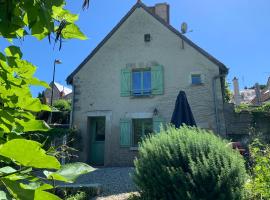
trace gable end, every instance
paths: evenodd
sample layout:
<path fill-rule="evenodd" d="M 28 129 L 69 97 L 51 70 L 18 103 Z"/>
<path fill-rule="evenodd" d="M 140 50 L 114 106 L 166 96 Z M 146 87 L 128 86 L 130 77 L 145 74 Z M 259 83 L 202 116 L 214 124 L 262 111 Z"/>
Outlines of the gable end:
<path fill-rule="evenodd" d="M 83 61 L 66 79 L 67 83 L 68 84 L 72 84 L 73 78 L 76 73 L 95 55 L 98 51 L 112 36 L 120 27 L 130 16 L 137 8 L 142 8 L 167 28 L 178 36 L 188 44 L 194 48 L 203 55 L 218 66 L 220 70 L 220 74 L 227 74 L 228 72 L 228 68 L 222 63 L 215 58 L 204 50 L 198 46 L 172 26 L 163 19 L 151 11 L 151 8 L 150 8 L 145 5 L 140 1 L 138 1 L 131 9 L 120 21 L 112 30 L 97 46 Z"/>

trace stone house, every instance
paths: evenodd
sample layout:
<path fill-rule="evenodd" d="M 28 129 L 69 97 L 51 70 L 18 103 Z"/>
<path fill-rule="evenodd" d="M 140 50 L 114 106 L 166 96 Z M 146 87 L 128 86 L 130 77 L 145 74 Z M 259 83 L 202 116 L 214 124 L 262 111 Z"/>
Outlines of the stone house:
<path fill-rule="evenodd" d="M 71 89 L 60 84 L 61 83 L 54 82 L 54 86 L 52 82 L 50 84 L 50 88 L 47 88 L 44 92 L 44 100 L 46 104 L 50 104 L 51 100 L 51 88 L 53 88 L 53 102 L 57 100 L 62 99 L 71 100 L 72 98 L 72 89 Z"/>
<path fill-rule="evenodd" d="M 118 166 L 125 166 L 132 165 L 138 149 L 138 143 L 142 137 L 150 132 L 158 132 L 161 124 L 170 122 L 174 107 L 176 98 L 180 90 L 185 91 L 198 126 L 207 129 L 211 129 L 220 134 L 226 134 L 223 110 L 223 100 L 225 77 L 228 72 L 226 66 L 195 44 L 170 25 L 169 20 L 169 5 L 164 3 L 149 7 L 138 1 L 116 26 L 79 66 L 67 77 L 67 83 L 73 86 L 73 101 L 71 117 L 71 124 L 79 129 L 82 137 L 80 159 L 93 165 Z"/>

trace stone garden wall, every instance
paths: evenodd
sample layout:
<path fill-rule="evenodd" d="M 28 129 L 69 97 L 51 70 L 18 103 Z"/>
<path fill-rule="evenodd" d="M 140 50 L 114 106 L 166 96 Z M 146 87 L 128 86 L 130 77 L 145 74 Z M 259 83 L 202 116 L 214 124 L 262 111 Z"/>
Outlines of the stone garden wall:
<path fill-rule="evenodd" d="M 227 136 L 229 139 L 236 140 L 242 140 L 245 138 L 249 138 L 255 136 L 261 135 L 265 138 L 267 138 L 269 142 L 270 140 L 270 113 L 264 112 L 255 112 L 243 111 L 237 114 L 234 110 L 234 105 L 232 104 L 225 104 L 224 107 L 224 115 L 225 119 Z"/>

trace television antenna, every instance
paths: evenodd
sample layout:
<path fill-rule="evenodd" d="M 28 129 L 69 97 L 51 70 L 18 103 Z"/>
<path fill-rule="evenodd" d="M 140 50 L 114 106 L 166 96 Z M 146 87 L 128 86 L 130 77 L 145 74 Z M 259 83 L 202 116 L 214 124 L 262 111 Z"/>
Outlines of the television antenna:
<path fill-rule="evenodd" d="M 188 30 L 188 24 L 185 22 L 184 21 L 181 25 L 181 33 L 184 35 L 188 33 L 193 32 L 193 30 Z M 184 42 L 182 38 L 182 49 L 184 49 Z"/>

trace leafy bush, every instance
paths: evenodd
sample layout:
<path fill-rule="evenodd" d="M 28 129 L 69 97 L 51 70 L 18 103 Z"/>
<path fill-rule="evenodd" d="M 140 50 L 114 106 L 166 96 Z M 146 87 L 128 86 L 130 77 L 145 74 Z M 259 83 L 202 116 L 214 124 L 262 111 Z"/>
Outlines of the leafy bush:
<path fill-rule="evenodd" d="M 247 191 L 248 199 L 270 199 L 270 145 L 268 144 L 263 144 L 257 139 L 255 139 L 253 143 L 250 146 L 251 161 L 250 176 L 251 174 L 250 179 L 247 183 L 246 186 Z"/>
<path fill-rule="evenodd" d="M 244 111 L 248 111 L 252 108 L 247 104 L 242 103 L 242 104 L 239 105 L 235 107 L 235 112 L 239 113 L 240 112 Z"/>
<path fill-rule="evenodd" d="M 270 102 L 267 102 L 260 106 L 256 106 L 245 104 L 241 104 L 235 107 L 235 112 L 239 113 L 240 112 L 244 111 L 255 112 L 270 112 Z"/>
<path fill-rule="evenodd" d="M 240 154 L 228 146 L 227 142 L 217 137 L 212 133 L 207 131 L 195 128 L 183 127 L 176 129 L 172 127 L 168 127 L 166 131 L 162 130 L 158 135 L 151 136 L 147 138 L 140 144 L 138 157 L 135 161 L 135 172 L 133 176 L 134 181 L 140 190 L 142 198 L 147 199 L 203 199 L 207 200 L 220 199 L 228 199 L 233 200 L 242 198 L 244 191 L 243 187 L 246 177 L 244 161 Z"/>
<path fill-rule="evenodd" d="M 87 194 L 84 192 L 78 192 L 77 194 L 67 197 L 66 200 L 87 200 Z"/>
<path fill-rule="evenodd" d="M 266 103 L 261 106 L 257 108 L 257 111 L 266 112 L 270 112 L 270 102 Z"/>
<path fill-rule="evenodd" d="M 57 108 L 59 111 L 71 111 L 71 102 L 67 100 L 63 99 L 58 99 L 60 100 L 56 100 L 53 104 L 53 107 Z"/>

